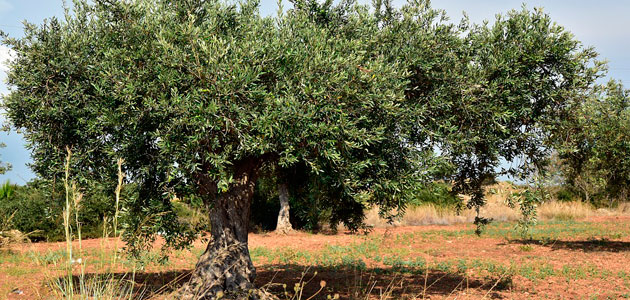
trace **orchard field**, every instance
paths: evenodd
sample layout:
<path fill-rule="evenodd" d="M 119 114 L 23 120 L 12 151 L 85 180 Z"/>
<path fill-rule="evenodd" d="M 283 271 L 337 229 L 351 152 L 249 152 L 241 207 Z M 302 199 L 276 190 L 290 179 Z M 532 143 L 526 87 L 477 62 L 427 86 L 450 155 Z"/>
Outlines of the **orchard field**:
<path fill-rule="evenodd" d="M 282 299 L 327 299 L 336 295 L 342 299 L 630 299 L 630 215 L 614 216 L 594 216 L 578 220 L 553 220 L 541 222 L 532 232 L 531 239 L 523 239 L 513 231 L 514 223 L 492 223 L 479 238 L 473 224 L 403 226 L 375 229 L 367 235 L 342 232 L 335 234 L 296 232 L 285 236 L 272 233 L 250 233 L 249 250 L 257 270 L 256 284 L 265 288 Z M 186 281 L 205 245 L 202 241 L 195 242 L 191 249 L 172 252 L 166 263 L 158 262 L 159 252 L 150 252 L 142 257 L 143 267 L 135 266 L 124 258 L 112 264 L 116 246 L 122 246 L 122 242 L 112 238 L 83 240 L 79 251 L 74 255 L 84 260 L 73 268 L 75 277 L 86 276 L 82 281 L 93 287 L 99 285 L 91 283 L 100 277 L 118 276 L 121 293 L 133 285 L 133 299 L 168 299 L 171 292 Z M 48 285 L 63 281 L 66 244 L 62 242 L 24 244 L 1 250 L 0 259 L 1 299 L 49 299 L 56 296 Z M 73 246 L 77 252 L 79 245 L 76 241 Z"/>
<path fill-rule="evenodd" d="M 452 18 L 429 0 L 394 1 L 314 0 L 265 1 L 249 0 L 75 0 L 63 2 L 63 13 L 35 23 L 24 22 L 14 33 L 0 32 L 1 78 L 6 78 L 6 91 L 0 88 L 1 129 L 21 135 L 21 158 L 0 159 L 0 175 L 9 175 L 13 164 L 30 168 L 31 176 L 20 186 L 10 177 L 0 188 L 0 296 L 11 299 L 120 300 L 127 299 L 232 300 L 389 299 L 613 299 L 630 298 L 630 90 L 613 74 L 616 68 L 602 55 L 570 30 L 545 9 L 523 5 L 499 11 L 492 19 Z"/>

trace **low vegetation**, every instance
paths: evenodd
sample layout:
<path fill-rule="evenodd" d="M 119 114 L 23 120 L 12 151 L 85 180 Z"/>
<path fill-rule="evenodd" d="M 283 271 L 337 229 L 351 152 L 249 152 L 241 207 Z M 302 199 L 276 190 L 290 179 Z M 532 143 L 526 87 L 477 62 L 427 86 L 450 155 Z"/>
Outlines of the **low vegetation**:
<path fill-rule="evenodd" d="M 443 205 L 447 200 L 436 200 L 429 198 L 428 201 L 419 201 L 415 204 L 408 207 L 402 217 L 396 220 L 391 225 L 387 220 L 380 218 L 377 209 L 369 210 L 366 214 L 366 224 L 377 227 L 385 227 L 393 225 L 401 226 L 432 225 L 448 225 L 462 223 L 473 223 L 477 214 L 473 211 L 465 209 L 458 210 L 456 205 L 451 204 Z M 565 220 L 581 220 L 593 216 L 600 216 L 623 215 L 627 214 L 630 203 L 622 202 L 614 207 L 597 208 L 593 204 L 581 201 L 577 198 L 570 200 L 553 197 L 537 206 L 537 218 L 544 221 Z M 511 194 L 522 189 L 506 181 L 485 187 L 487 202 L 481 210 L 481 215 L 496 222 L 512 222 L 520 220 L 522 216 L 519 207 L 510 207 L 508 200 Z"/>
<path fill-rule="evenodd" d="M 534 297 L 573 298 L 580 294 L 592 299 L 624 298 L 630 289 L 630 273 L 623 262 L 630 250 L 630 216 L 608 216 L 597 219 L 541 221 L 526 240 L 515 231 L 513 222 L 496 222 L 489 225 L 480 238 L 475 233 L 475 225 L 467 224 L 433 227 L 403 227 L 375 230 L 367 235 L 317 235 L 298 233 L 282 236 L 271 234 L 251 234 L 250 254 L 260 273 L 256 283 L 280 299 L 325 299 L 337 297 L 341 299 L 448 299 L 456 298 L 477 299 L 492 297 L 516 298 L 528 295 Z M 171 252 L 168 261 L 162 261 L 160 252 L 152 251 L 135 260 L 120 256 L 120 240 L 110 239 L 84 240 L 81 249 L 77 240 L 73 242 L 72 276 L 68 277 L 68 254 L 65 243 L 41 243 L 14 245 L 0 253 L 0 273 L 5 283 L 0 290 L 1 295 L 10 295 L 13 289 L 24 291 L 23 299 L 38 299 L 52 296 L 56 299 L 133 299 L 170 299 L 172 293 L 188 279 L 196 257 L 203 253 L 204 245 L 200 240 L 189 249 Z M 75 295 L 69 295 L 67 278 L 73 279 Z M 591 289 L 599 285 L 601 290 Z"/>

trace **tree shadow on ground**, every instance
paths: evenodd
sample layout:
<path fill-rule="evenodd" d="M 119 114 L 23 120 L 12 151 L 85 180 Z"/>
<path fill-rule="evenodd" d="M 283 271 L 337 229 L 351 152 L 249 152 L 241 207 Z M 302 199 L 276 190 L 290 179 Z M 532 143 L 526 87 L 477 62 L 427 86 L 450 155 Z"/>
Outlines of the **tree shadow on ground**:
<path fill-rule="evenodd" d="M 454 297 L 459 292 L 466 290 L 479 292 L 483 295 L 487 294 L 487 298 L 494 299 L 501 298 L 497 291 L 511 288 L 511 278 L 507 280 L 503 278 L 466 278 L 463 274 L 433 270 L 415 270 L 418 272 L 401 272 L 390 269 L 372 268 L 363 269 L 328 267 L 309 267 L 288 264 L 290 265 L 270 265 L 258 267 L 256 283 L 276 295 L 283 295 L 285 284 L 288 291 L 292 292 L 296 283 L 304 283 L 303 293 L 305 300 L 315 294 L 314 299 L 326 299 L 330 295 L 339 294 L 341 299 L 366 299 L 375 297 L 380 300 L 382 295 L 390 295 L 381 299 L 401 299 L 406 297 L 427 298 L 438 295 Z M 319 294 L 322 280 L 327 283 Z"/>
<path fill-rule="evenodd" d="M 529 239 L 527 240 L 510 240 L 510 243 L 514 243 L 526 245 L 536 245 L 549 247 L 553 250 L 580 250 L 586 252 L 630 252 L 630 242 L 620 241 L 613 241 L 606 239 L 599 239 L 575 241 L 551 240 L 552 241 L 544 240 Z"/>
<path fill-rule="evenodd" d="M 470 278 L 458 273 L 433 270 L 414 272 L 399 272 L 388 269 L 367 269 L 328 267 L 306 267 L 302 265 L 284 264 L 276 265 L 264 265 L 257 267 L 256 286 L 260 287 L 283 299 L 290 299 L 295 292 L 296 283 L 301 286 L 302 299 L 325 299 L 329 296 L 339 295 L 340 299 L 364 299 L 376 297 L 377 299 L 431 298 L 432 296 L 453 297 L 463 292 L 478 294 L 489 299 L 502 299 L 499 292 L 511 288 L 512 284 L 511 278 Z M 113 274 L 114 278 L 121 280 L 134 280 L 134 299 L 151 299 L 157 296 L 167 296 L 175 291 L 190 279 L 191 270 L 174 270 L 165 272 L 138 272 L 132 279 L 130 274 L 117 273 Z M 84 281 L 102 277 L 102 273 L 85 274 Z M 75 286 L 78 286 L 79 278 L 74 276 Z M 322 280 L 326 285 L 322 288 Z M 289 296 L 285 296 L 285 290 Z"/>

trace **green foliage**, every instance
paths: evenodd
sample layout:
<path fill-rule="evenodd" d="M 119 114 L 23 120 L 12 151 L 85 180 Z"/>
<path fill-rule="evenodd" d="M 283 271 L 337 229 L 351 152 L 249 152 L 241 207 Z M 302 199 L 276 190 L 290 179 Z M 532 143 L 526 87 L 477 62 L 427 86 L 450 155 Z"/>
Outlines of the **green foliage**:
<path fill-rule="evenodd" d="M 62 213 L 65 200 L 65 196 L 62 185 L 57 184 L 55 189 L 53 184 L 42 181 L 33 181 L 24 186 L 11 186 L 15 190 L 10 197 L 0 198 L 0 213 L 3 217 L 12 216 L 12 227 L 28 235 L 31 240 L 62 241 L 64 237 Z M 80 204 L 79 219 L 83 238 L 97 238 L 102 236 L 104 218 L 112 218 L 114 207 L 111 204 L 113 194 L 110 190 L 92 186 L 84 195 Z"/>
<path fill-rule="evenodd" d="M 630 122 L 630 100 L 629 93 L 620 82 L 612 81 L 597 87 L 591 94 L 576 101 L 572 116 L 566 119 L 562 128 L 564 132 L 561 138 L 557 140 L 556 147 L 563 165 L 560 171 L 569 187 L 586 201 L 599 206 L 612 206 L 618 200 L 627 200 L 630 183 Z"/>
<path fill-rule="evenodd" d="M 15 190 L 15 185 L 12 185 L 8 179 L 5 183 L 0 186 L 0 199 L 6 200 L 12 197 Z"/>
<path fill-rule="evenodd" d="M 323 191 L 327 190 L 321 187 L 321 181 L 317 180 L 318 177 L 310 175 L 307 167 L 303 164 L 297 164 L 290 168 L 278 168 L 265 170 L 264 175 L 258 180 L 252 203 L 252 208 L 251 221 L 254 227 L 258 226 L 262 229 L 267 230 L 272 230 L 276 228 L 277 216 L 280 207 L 277 188 L 279 180 L 284 180 L 287 184 L 289 188 L 290 216 L 291 222 L 295 229 L 317 230 L 325 223 L 330 223 L 332 212 L 330 205 L 334 204 L 336 200 L 333 194 L 327 194 Z"/>
<path fill-rule="evenodd" d="M 193 197 L 181 199 L 174 199 L 172 202 L 173 212 L 177 215 L 179 222 L 186 225 L 196 231 L 209 231 L 210 229 L 208 217 L 208 212 L 202 204 Z"/>
<path fill-rule="evenodd" d="M 384 210 L 399 206 L 406 183 L 414 180 L 411 155 L 414 149 L 404 142 L 410 132 L 397 130 L 402 119 L 406 69 L 371 52 L 378 38 L 378 20 L 364 8 L 356 7 L 348 14 L 342 32 L 336 33 L 312 25 L 309 15 L 295 10 L 274 18 L 261 18 L 254 0 L 233 5 L 212 1 L 174 5 L 168 1 L 148 0 L 128 2 L 96 1 L 93 5 L 77 0 L 73 12 L 63 20 L 51 19 L 42 27 L 28 25 L 23 39 L 4 39 L 17 53 L 8 78 L 14 89 L 4 102 L 11 122 L 23 131 L 35 158 L 34 171 L 47 179 L 59 174 L 65 147 L 71 147 L 74 154 L 72 169 L 79 184 L 95 181 L 107 183 L 114 179 L 114 161 L 120 157 L 126 159 L 125 170 L 129 181 L 138 184 L 138 196 L 128 200 L 123 218 L 127 224 L 126 237 L 132 242 L 156 232 L 164 233 L 170 245 L 183 245 L 195 236 L 176 220 L 169 197 L 174 193 L 199 194 L 210 206 L 217 193 L 228 191 L 233 178 L 233 167 L 246 160 L 256 160 L 285 167 L 304 162 L 312 174 L 326 174 L 317 178 L 335 203 L 331 218 L 333 223 L 344 222 L 353 227 L 360 225 L 366 201 L 378 202 Z"/>
<path fill-rule="evenodd" d="M 595 61 L 596 53 L 591 49 L 582 47 L 579 41 L 562 27 L 552 22 L 549 16 L 540 10 L 530 12 L 524 8 L 519 11 L 511 11 L 505 16 L 499 16 L 492 25 L 485 24 L 472 27 L 466 38 L 468 47 L 462 61 L 454 66 L 460 75 L 457 83 L 459 87 L 451 101 L 438 103 L 432 110 L 442 122 L 435 122 L 436 129 L 444 138 L 441 144 L 446 155 L 450 157 L 455 171 L 452 177 L 455 192 L 471 195 L 469 208 L 482 206 L 485 202 L 482 186 L 485 180 L 504 174 L 524 179 L 540 169 L 546 162 L 549 152 L 548 144 L 554 139 L 553 134 L 559 120 L 570 114 L 570 103 L 588 92 L 600 74 L 601 64 Z M 505 169 L 499 169 L 500 161 L 513 161 L 518 162 Z M 484 224 L 486 220 L 477 217 L 477 224 Z"/>
<path fill-rule="evenodd" d="M 461 199 L 455 195 L 451 192 L 451 188 L 448 184 L 444 183 L 436 182 L 432 182 L 422 186 L 418 190 L 414 192 L 414 198 L 408 201 L 410 206 L 417 206 L 428 203 L 434 204 L 435 206 L 445 208 L 454 208 L 458 207 L 461 203 Z"/>
<path fill-rule="evenodd" d="M 516 226 L 517 232 L 524 238 L 531 238 L 531 230 L 533 226 L 537 224 L 537 213 L 536 208 L 542 201 L 541 193 L 544 191 L 528 189 L 521 192 L 517 192 L 511 195 L 508 200 L 509 206 L 513 208 L 518 204 L 522 214 L 522 218 L 518 222 Z"/>
<path fill-rule="evenodd" d="M 251 207 L 252 211 L 250 217 L 251 227 L 255 229 L 269 230 L 270 231 L 275 229 L 280 207 L 277 188 L 277 181 L 275 176 L 269 176 L 272 171 L 270 170 L 266 170 L 265 175 L 258 179 L 255 189 Z M 289 213 L 294 214 L 293 209 Z"/>
<path fill-rule="evenodd" d="M 567 202 L 572 201 L 577 198 L 577 195 L 572 191 L 571 190 L 564 187 L 559 188 L 555 193 L 555 198 L 559 201 L 563 201 Z"/>
<path fill-rule="evenodd" d="M 332 226 L 342 223 L 354 230 L 362 225 L 364 208 L 377 204 L 383 217 L 394 218 L 393 212 L 402 212 L 419 185 L 436 177 L 454 182 L 453 194 L 471 194 L 469 207 L 478 209 L 484 202 L 482 184 L 500 174 L 527 175 L 544 162 L 551 133 L 558 120 L 568 114 L 569 100 L 583 96 L 600 74 L 593 49 L 584 49 L 570 34 L 541 11 L 513 11 L 492 23 L 472 26 L 465 20 L 457 25 L 449 23 L 444 12 L 430 8 L 429 1 L 414 1 L 396 10 L 389 1 L 376 1 L 373 9 L 346 1 L 336 4 L 294 0 L 294 8 L 269 18 L 260 16 L 257 1 L 243 1 L 236 5 L 215 1 L 78 1 L 63 20 L 52 18 L 40 26 L 27 24 L 23 39 L 5 38 L 3 42 L 16 52 L 16 59 L 9 65 L 8 82 L 13 88 L 2 104 L 13 127 L 22 130 L 35 159 L 33 169 L 44 178 L 60 178 L 66 146 L 73 150 L 73 180 L 83 188 L 94 182 L 114 187 L 116 159 L 124 158 L 127 180 L 138 187 L 124 202 L 125 237 L 132 247 L 150 246 L 156 232 L 163 233 L 169 246 L 185 246 L 196 234 L 174 214 L 172 195 L 193 195 L 202 199 L 205 207 L 213 207 L 215 198 L 229 192 L 239 169 L 248 164 L 274 169 L 296 170 L 305 176 L 295 186 L 301 191 L 294 206 L 311 225 L 324 216 Z M 520 159 L 522 165 L 498 172 L 499 162 Z M 477 223 L 483 225 L 488 221 L 478 216 Z"/>
<path fill-rule="evenodd" d="M 0 232 L 11 230 L 14 228 L 13 221 L 14 216 L 15 218 L 15 212 L 8 209 L 4 209 L 0 206 L 0 222 Z M 15 190 L 15 186 L 11 184 L 8 179 L 0 188 L 0 203 L 6 203 L 10 201 L 13 196 Z"/>
<path fill-rule="evenodd" d="M 61 202 L 53 201 L 51 197 L 40 190 L 36 183 L 21 187 L 16 187 L 16 191 L 13 197 L 9 199 L 4 199 L 0 204 L 0 211 L 14 214 L 13 221 L 14 228 L 28 234 L 31 239 L 36 241 L 49 239 L 56 241 L 63 239 L 63 232 L 61 226 Z"/>
<path fill-rule="evenodd" d="M 8 171 L 12 169 L 12 168 L 11 164 L 4 162 L 0 162 L 0 174 L 4 174 Z M 6 144 L 2 142 L 0 142 L 0 148 L 2 148 L 6 147 Z"/>

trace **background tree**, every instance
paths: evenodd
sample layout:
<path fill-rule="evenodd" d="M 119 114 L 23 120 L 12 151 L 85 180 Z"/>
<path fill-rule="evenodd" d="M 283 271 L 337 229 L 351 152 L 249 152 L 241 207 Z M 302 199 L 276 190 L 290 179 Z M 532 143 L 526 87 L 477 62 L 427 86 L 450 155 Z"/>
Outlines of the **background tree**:
<path fill-rule="evenodd" d="M 11 164 L 9 163 L 4 162 L 0 162 L 0 174 L 5 174 L 6 172 L 11 170 L 12 168 Z M 0 148 L 2 148 L 6 147 L 6 144 L 2 142 L 0 142 Z"/>
<path fill-rule="evenodd" d="M 293 230 L 290 220 L 289 188 L 288 177 L 292 175 L 290 171 L 281 169 L 277 171 L 277 178 L 278 182 L 277 187 L 280 206 L 275 232 L 281 234 L 287 234 Z"/>
<path fill-rule="evenodd" d="M 23 186 L 4 184 L 0 190 L 0 219 L 12 219 L 12 228 L 28 235 L 30 241 L 46 241 L 53 242 L 65 240 L 62 215 L 65 203 L 64 187 L 62 182 L 53 183 L 46 180 L 35 179 Z M 79 206 L 79 219 L 83 238 L 95 238 L 102 237 L 105 225 L 103 221 L 105 217 L 111 218 L 115 212 L 110 197 L 113 193 L 111 188 L 95 183 L 82 189 L 83 196 Z M 133 196 L 133 189 L 128 187 L 125 192 L 125 197 Z M 78 232 L 74 224 L 71 231 Z"/>
<path fill-rule="evenodd" d="M 590 93 L 596 79 L 600 77 L 602 64 L 594 60 L 597 55 L 592 48 L 583 48 L 573 35 L 555 23 L 541 10 L 529 11 L 524 8 L 510 12 L 505 16 L 498 16 L 494 23 L 472 26 L 465 39 L 460 62 L 454 65 L 453 70 L 461 76 L 452 85 L 456 87 L 449 101 L 431 102 L 428 110 L 432 115 L 429 120 L 436 119 L 442 121 L 424 123 L 424 127 L 431 128 L 443 138 L 437 143 L 445 156 L 449 158 L 455 171 L 450 178 L 454 182 L 453 192 L 472 196 L 466 206 L 477 209 L 485 202 L 482 186 L 486 180 L 496 178 L 501 175 L 510 175 L 518 179 L 524 179 L 542 170 L 547 161 L 562 119 L 571 114 L 574 101 Z M 489 221 L 477 215 L 476 223 L 481 226 Z M 510 163 L 510 167 L 500 167 L 501 163 Z"/>
<path fill-rule="evenodd" d="M 613 206 L 616 200 L 627 198 L 630 181 L 630 159 L 628 155 L 630 151 L 630 98 L 627 91 L 620 82 L 611 81 L 604 85 L 597 86 L 591 94 L 579 99 L 570 116 L 564 119 L 563 133 L 556 140 L 556 145 L 562 165 L 561 171 L 566 183 L 572 189 L 586 201 L 598 205 L 604 205 Z"/>
<path fill-rule="evenodd" d="M 438 167 L 432 177 L 452 182 L 452 193 L 470 195 L 467 207 L 478 210 L 485 202 L 483 188 L 484 184 L 502 175 L 510 175 L 519 179 L 527 178 L 543 169 L 547 161 L 555 138 L 562 127 L 559 121 L 571 114 L 575 101 L 590 93 L 597 79 L 602 76 L 602 63 L 595 60 L 597 55 L 593 49 L 584 47 L 572 34 L 553 22 L 541 9 L 530 11 L 524 8 L 509 12 L 506 16 L 499 15 L 494 23 L 471 25 L 466 18 L 457 25 L 448 22 L 444 11 L 432 9 L 427 1 L 421 1 L 395 9 L 389 0 L 375 1 L 375 12 L 383 32 L 370 48 L 378 55 L 384 56 L 391 62 L 403 62 L 408 74 L 405 90 L 407 120 L 414 120 L 401 126 L 411 126 L 405 130 L 414 132 L 407 141 L 426 153 L 435 148 L 441 158 L 435 161 L 446 160 L 447 165 Z M 474 222 L 483 226 L 489 221 L 478 215 Z M 502 163 L 510 163 L 509 167 L 501 167 Z"/>

